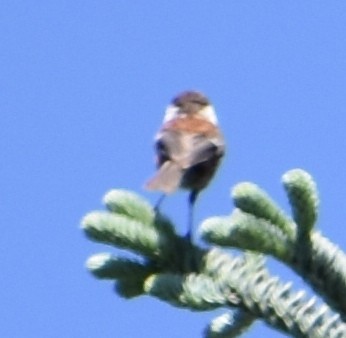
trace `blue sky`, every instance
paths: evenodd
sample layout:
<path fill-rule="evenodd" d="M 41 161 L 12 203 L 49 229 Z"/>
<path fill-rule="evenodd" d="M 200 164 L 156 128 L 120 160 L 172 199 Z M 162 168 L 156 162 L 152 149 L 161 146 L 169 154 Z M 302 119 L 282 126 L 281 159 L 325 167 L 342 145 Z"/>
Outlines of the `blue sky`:
<path fill-rule="evenodd" d="M 228 146 L 228 153 L 214 181 L 202 195 L 196 209 L 197 222 L 214 215 L 229 213 L 233 206 L 229 197 L 230 187 L 241 181 L 252 181 L 264 188 L 288 211 L 288 206 L 280 182 L 281 175 L 289 169 L 300 167 L 310 172 L 317 182 L 321 197 L 319 229 L 334 242 L 345 249 L 346 241 L 343 221 L 346 217 L 345 133 L 346 117 L 346 3 L 341 1 L 166 1 L 95 1 L 83 0 L 37 1 L 3 0 L 0 5 L 0 110 L 1 114 L 0 153 L 2 161 L 0 166 L 1 280 L 0 337 L 144 337 L 199 337 L 205 325 L 222 311 L 198 313 L 174 308 L 148 296 L 126 301 L 115 295 L 111 282 L 101 282 L 89 275 L 84 266 L 86 258 L 94 253 L 115 250 L 87 240 L 79 228 L 80 219 L 89 211 L 102 208 L 101 197 L 111 188 L 124 188 L 138 192 L 154 203 L 158 195 L 143 191 L 142 184 L 154 171 L 152 139 L 161 122 L 163 111 L 172 96 L 184 89 L 197 89 L 206 93 L 215 105 Z M 184 232 L 186 223 L 186 193 L 177 193 L 165 202 L 163 209 L 175 221 L 180 232 Z M 284 337 L 259 322 L 244 337 Z M 273 274 L 279 274 L 284 281 L 294 279 L 297 290 L 305 285 L 281 265 L 271 263 Z"/>

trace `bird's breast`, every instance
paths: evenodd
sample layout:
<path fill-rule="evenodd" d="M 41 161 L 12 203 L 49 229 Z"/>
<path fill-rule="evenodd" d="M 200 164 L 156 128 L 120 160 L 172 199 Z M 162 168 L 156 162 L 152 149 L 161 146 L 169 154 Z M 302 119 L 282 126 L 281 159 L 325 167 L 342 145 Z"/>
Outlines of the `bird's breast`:
<path fill-rule="evenodd" d="M 207 137 L 213 137 L 218 135 L 219 131 L 217 127 L 210 122 L 200 118 L 192 117 L 185 117 L 183 118 L 179 118 L 172 120 L 168 122 L 163 126 L 162 130 L 171 130 L 188 133 L 205 135 Z"/>

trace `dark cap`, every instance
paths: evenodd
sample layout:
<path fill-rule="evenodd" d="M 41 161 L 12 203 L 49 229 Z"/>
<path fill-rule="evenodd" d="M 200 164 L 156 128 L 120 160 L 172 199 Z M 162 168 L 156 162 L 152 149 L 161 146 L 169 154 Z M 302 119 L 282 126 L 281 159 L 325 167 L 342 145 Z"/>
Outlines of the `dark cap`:
<path fill-rule="evenodd" d="M 184 91 L 178 95 L 172 100 L 172 104 L 178 107 L 184 108 L 184 107 L 192 105 L 195 106 L 206 106 L 210 104 L 208 98 L 201 93 L 196 91 Z"/>

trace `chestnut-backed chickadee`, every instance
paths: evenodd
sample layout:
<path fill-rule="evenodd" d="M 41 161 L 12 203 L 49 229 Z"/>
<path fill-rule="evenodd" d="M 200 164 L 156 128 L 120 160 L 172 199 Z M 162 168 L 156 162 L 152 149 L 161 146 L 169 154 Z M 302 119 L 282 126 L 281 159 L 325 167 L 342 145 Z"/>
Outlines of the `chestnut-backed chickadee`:
<path fill-rule="evenodd" d="M 165 194 L 169 194 L 180 188 L 190 190 L 189 199 L 189 218 L 188 231 L 186 236 L 190 241 L 193 221 L 193 207 L 199 192 L 206 187 L 213 176 L 225 151 L 225 145 L 223 137 L 218 127 L 217 118 L 214 109 L 207 98 L 201 93 L 194 91 L 187 91 L 176 96 L 166 110 L 162 126 L 155 138 L 155 144 L 158 172 L 146 184 L 146 189 L 160 191 Z"/>

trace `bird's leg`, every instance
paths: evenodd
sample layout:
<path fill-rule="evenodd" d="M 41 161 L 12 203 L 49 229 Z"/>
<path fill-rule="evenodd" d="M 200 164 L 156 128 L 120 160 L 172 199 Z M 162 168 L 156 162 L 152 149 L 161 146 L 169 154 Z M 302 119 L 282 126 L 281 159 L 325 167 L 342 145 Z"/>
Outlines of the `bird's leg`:
<path fill-rule="evenodd" d="M 157 214 L 160 210 L 159 209 L 161 205 L 161 204 L 165 198 L 167 196 L 164 194 L 162 194 L 156 203 L 154 207 L 155 214 L 156 212 Z"/>
<path fill-rule="evenodd" d="M 185 237 L 190 243 L 192 239 L 193 223 L 193 213 L 194 207 L 199 191 L 197 190 L 192 190 L 189 195 L 188 205 L 189 207 L 188 213 L 189 211 L 188 218 L 188 229 L 187 233 Z"/>

